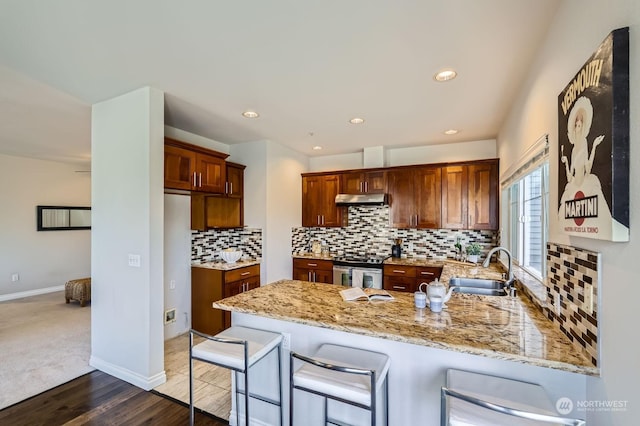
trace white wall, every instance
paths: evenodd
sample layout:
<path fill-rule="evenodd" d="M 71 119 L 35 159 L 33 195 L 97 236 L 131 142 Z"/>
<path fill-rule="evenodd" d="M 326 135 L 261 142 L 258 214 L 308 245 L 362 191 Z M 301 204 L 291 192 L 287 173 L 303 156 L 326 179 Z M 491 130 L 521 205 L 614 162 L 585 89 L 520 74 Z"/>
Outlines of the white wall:
<path fill-rule="evenodd" d="M 550 230 L 550 241 L 602 252 L 603 272 L 598 316 L 600 331 L 601 355 L 601 377 L 587 379 L 587 399 L 594 401 L 627 401 L 625 409 L 617 411 L 601 410 L 574 413 L 582 416 L 586 415 L 589 425 L 636 425 L 640 414 L 640 395 L 638 391 L 640 350 L 636 342 L 638 333 L 632 325 L 637 324 L 637 302 L 640 298 L 640 290 L 634 265 L 640 252 L 639 234 L 640 220 L 633 210 L 640 204 L 640 194 L 635 188 L 640 179 L 640 150 L 634 149 L 634 142 L 640 138 L 640 122 L 636 119 L 640 106 L 640 34 L 637 30 L 640 23 L 640 3 L 635 0 L 612 0 L 606 4 L 596 0 L 566 0 L 561 2 L 556 16 L 550 27 L 547 39 L 532 65 L 530 73 L 498 136 L 498 153 L 501 160 L 501 169 L 505 170 L 519 159 L 526 149 L 542 135 L 548 132 L 550 143 L 550 210 L 557 209 L 558 156 L 557 119 L 557 96 L 609 33 L 615 28 L 630 26 L 630 95 L 631 126 L 630 185 L 631 234 L 629 243 L 615 243 L 562 235 L 555 215 L 551 215 Z"/>
<path fill-rule="evenodd" d="M 245 174 L 245 224 L 250 227 L 263 229 L 263 258 L 261 266 L 261 283 L 266 284 L 281 278 L 291 278 L 292 270 L 291 245 L 291 228 L 301 225 L 301 174 L 308 166 L 307 157 L 290 149 L 271 141 L 260 141 L 241 144 L 231 145 L 230 160 L 246 165 Z"/>
<path fill-rule="evenodd" d="M 149 389 L 164 382 L 163 315 L 163 218 L 164 202 L 163 155 L 164 151 L 163 128 L 163 93 L 152 88 L 144 88 L 92 106 L 92 194 L 93 216 L 92 243 L 92 350 L 90 365 L 144 389 Z M 140 255 L 140 267 L 128 266 L 129 254 Z"/>
<path fill-rule="evenodd" d="M 436 145 L 429 145 L 413 147 L 384 149 L 384 166 L 388 167 L 408 165 L 477 160 L 481 159 L 496 158 L 497 154 L 495 139 Z M 364 157 L 361 151 L 361 153 L 313 157 L 309 161 L 309 171 L 316 172 L 364 168 Z"/>
<path fill-rule="evenodd" d="M 91 231 L 87 230 L 36 232 L 36 205 L 81 206 L 91 206 L 91 173 L 75 173 L 79 169 L 77 165 L 10 156 L 0 154 L 0 301 L 61 289 L 66 280 L 90 276 Z M 19 281 L 11 282 L 11 274 L 19 273 Z"/>
<path fill-rule="evenodd" d="M 165 194 L 164 199 L 164 310 L 176 308 L 176 321 L 165 325 L 164 332 L 164 339 L 166 340 L 186 332 L 190 329 L 191 309 L 191 272 L 190 265 L 191 261 L 190 196 Z M 175 288 L 171 288 L 171 281 L 175 281 Z"/>

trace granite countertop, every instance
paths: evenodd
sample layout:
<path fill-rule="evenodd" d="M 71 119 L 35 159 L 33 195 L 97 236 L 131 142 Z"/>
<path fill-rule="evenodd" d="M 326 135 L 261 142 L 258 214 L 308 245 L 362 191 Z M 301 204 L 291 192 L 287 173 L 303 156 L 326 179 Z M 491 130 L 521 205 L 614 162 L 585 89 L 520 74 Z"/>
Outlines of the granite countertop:
<path fill-rule="evenodd" d="M 191 265 L 193 267 L 198 267 L 211 269 L 222 270 L 231 270 L 251 266 L 262 263 L 260 259 L 246 259 L 244 260 L 240 260 L 234 263 L 227 263 L 223 261 L 201 262 L 192 262 Z"/>
<path fill-rule="evenodd" d="M 445 310 L 437 314 L 425 309 L 415 309 L 412 293 L 391 292 L 396 300 L 384 302 L 344 302 L 339 293 L 343 286 L 292 280 L 282 280 L 213 303 L 214 308 L 239 312 L 396 341 L 529 364 L 587 375 L 599 375 L 598 370 L 582 355 L 576 352 L 571 343 L 526 297 L 497 297 L 462 294 L 453 294 Z"/>

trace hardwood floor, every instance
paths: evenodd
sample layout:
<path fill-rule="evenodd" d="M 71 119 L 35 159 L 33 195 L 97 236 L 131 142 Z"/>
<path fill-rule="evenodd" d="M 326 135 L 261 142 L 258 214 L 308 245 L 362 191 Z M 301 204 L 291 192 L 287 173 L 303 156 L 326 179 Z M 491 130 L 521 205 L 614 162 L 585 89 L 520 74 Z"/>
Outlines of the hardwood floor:
<path fill-rule="evenodd" d="M 188 406 L 155 393 L 148 392 L 100 371 L 94 371 L 74 380 L 14 405 L 0 411 L 0 425 L 24 426 L 47 425 L 82 425 L 86 424 L 101 425 L 187 425 L 189 421 L 189 411 Z M 205 413 L 196 411 L 195 425 L 223 426 L 229 423 Z"/>

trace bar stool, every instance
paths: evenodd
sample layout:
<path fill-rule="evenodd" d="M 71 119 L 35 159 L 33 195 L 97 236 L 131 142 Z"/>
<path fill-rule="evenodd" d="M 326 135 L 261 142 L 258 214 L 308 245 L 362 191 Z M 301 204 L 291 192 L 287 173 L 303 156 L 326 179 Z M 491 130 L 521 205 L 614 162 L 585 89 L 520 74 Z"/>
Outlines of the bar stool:
<path fill-rule="evenodd" d="M 337 401 L 365 409 L 370 411 L 372 426 L 376 425 L 376 405 L 378 392 L 384 383 L 384 398 L 385 424 L 388 425 L 388 372 L 390 364 L 390 358 L 385 354 L 348 347 L 329 344 L 324 344 L 310 357 L 290 352 L 290 426 L 293 422 L 294 406 L 294 390 L 297 389 L 324 397 L 324 423 L 337 423 L 328 418 L 328 398 Z M 294 359 L 302 361 L 302 365 L 294 373 Z"/>
<path fill-rule="evenodd" d="M 282 334 L 244 327 L 233 326 L 213 336 L 190 329 L 189 365 L 190 393 L 190 425 L 193 425 L 194 417 L 193 360 L 198 360 L 229 369 L 234 371 L 236 384 L 236 424 L 240 426 L 239 403 L 239 395 L 243 393 L 245 401 L 245 424 L 249 426 L 249 397 L 254 398 L 280 407 L 280 425 L 282 426 L 283 418 L 281 368 L 281 352 Z M 279 401 L 249 393 L 249 368 L 265 357 L 277 348 L 278 365 Z M 244 373 L 244 390 L 240 390 L 239 386 L 238 373 Z M 206 340 L 194 346 L 194 335 L 204 337 Z"/>
<path fill-rule="evenodd" d="M 557 412 L 548 395 L 540 385 L 536 384 L 465 371 L 450 369 L 447 371 L 446 386 L 441 388 L 441 426 L 471 424 L 478 426 L 505 424 L 514 425 L 543 425 L 554 424 L 582 426 L 587 423 L 583 420 L 558 416 Z"/>

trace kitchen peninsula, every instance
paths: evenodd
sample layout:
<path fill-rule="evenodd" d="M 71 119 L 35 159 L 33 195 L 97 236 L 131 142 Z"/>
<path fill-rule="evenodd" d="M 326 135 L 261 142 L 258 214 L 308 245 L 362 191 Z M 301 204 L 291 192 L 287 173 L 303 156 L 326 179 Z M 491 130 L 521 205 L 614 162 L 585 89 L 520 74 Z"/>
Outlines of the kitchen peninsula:
<path fill-rule="evenodd" d="M 344 302 L 339 294 L 341 286 L 290 280 L 282 280 L 255 290 L 216 302 L 213 307 L 232 311 L 233 324 L 287 333 L 291 335 L 291 349 L 303 353 L 311 353 L 320 343 L 329 342 L 387 353 L 391 358 L 389 403 L 391 424 L 439 424 L 440 391 L 447 368 L 457 368 L 541 384 L 554 400 L 564 396 L 577 400 L 586 398 L 586 375 L 597 375 L 597 371 L 571 344 L 525 297 L 494 297 L 454 294 L 443 313 L 436 314 L 414 308 L 413 294 L 394 291 L 395 300 L 386 302 Z M 359 413 L 344 407 L 345 421 L 354 421 Z M 307 404 L 305 413 L 316 406 L 297 396 L 296 403 Z M 287 377 L 288 361 L 283 362 L 283 379 Z"/>

